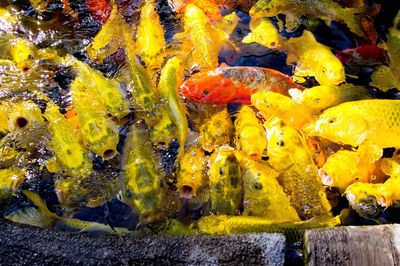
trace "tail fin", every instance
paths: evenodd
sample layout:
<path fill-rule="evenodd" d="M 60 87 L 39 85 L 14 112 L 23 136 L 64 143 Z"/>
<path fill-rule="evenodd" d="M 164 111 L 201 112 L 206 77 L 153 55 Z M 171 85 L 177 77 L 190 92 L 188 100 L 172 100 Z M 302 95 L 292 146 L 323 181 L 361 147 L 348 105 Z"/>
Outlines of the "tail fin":
<path fill-rule="evenodd" d="M 53 226 L 55 221 L 58 216 L 48 210 L 47 206 L 45 202 L 39 195 L 35 193 L 30 191 L 24 190 L 23 193 L 39 208 L 34 208 L 34 207 L 22 209 L 6 214 L 5 218 L 14 222 L 30 225 L 38 227 L 47 228 Z"/>

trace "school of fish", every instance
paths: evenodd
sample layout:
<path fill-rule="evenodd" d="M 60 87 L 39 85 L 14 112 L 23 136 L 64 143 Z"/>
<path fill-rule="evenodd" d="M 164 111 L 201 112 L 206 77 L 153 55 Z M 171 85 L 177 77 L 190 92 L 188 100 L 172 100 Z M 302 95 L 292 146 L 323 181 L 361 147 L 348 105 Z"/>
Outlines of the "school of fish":
<path fill-rule="evenodd" d="M 28 0 L 28 8 L 12 1 L 0 5 L 0 213 L 11 221 L 45 228 L 60 226 L 80 231 L 104 231 L 108 233 L 177 235 L 282 232 L 291 239 L 300 235 L 307 229 L 338 226 L 346 219 L 343 208 L 328 196 L 334 192 L 361 218 L 378 223 L 386 222 L 381 216 L 386 208 L 397 206 L 400 202 L 400 101 L 398 95 L 400 84 L 400 10 L 385 30 L 376 31 L 372 22 L 379 13 L 379 5 L 362 0 L 357 5 L 345 6 L 333 0 L 291 0 L 225 1 L 169 0 L 164 3 L 176 25 L 167 24 L 159 0 L 127 1 L 80 1 L 87 4 L 78 9 L 73 0 L 54 1 L 59 5 L 39 0 Z M 136 230 L 73 218 L 80 210 L 99 207 L 116 198 L 138 215 L 139 223 L 133 226 Z M 271 63 L 267 66 L 230 63 L 225 54 L 240 55 L 248 47 L 260 47 L 270 53 L 283 54 L 286 70 L 282 72 Z M 357 45 L 340 50 L 319 36 L 317 29 L 340 27 L 358 41 Z M 38 186 L 44 182 L 49 183 L 52 202 Z M 247 32 L 239 39 L 235 30 L 240 25 L 247 25 Z M 366 83 L 361 76 L 365 70 L 370 72 Z"/>

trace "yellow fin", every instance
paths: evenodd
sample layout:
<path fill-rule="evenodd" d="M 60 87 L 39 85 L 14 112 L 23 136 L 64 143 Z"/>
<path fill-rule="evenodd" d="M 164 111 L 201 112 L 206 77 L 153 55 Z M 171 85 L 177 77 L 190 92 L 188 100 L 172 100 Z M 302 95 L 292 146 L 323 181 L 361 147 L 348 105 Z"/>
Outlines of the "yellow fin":
<path fill-rule="evenodd" d="M 4 217 L 9 220 L 17 223 L 29 225 L 44 228 L 48 228 L 54 225 L 54 220 L 50 219 L 42 212 L 36 208 L 32 207 L 29 208 L 22 209 L 9 213 L 5 213 Z"/>
<path fill-rule="evenodd" d="M 400 164 L 394 160 L 389 158 L 383 158 L 381 162 L 381 170 L 387 175 L 391 176 L 400 174 Z"/>
<path fill-rule="evenodd" d="M 379 147 L 368 141 L 363 141 L 365 142 L 361 143 L 358 149 L 358 152 L 360 156 L 360 160 L 364 161 L 362 162 L 372 163 L 378 160 L 382 157 L 383 153 L 383 150 Z"/>
<path fill-rule="evenodd" d="M 381 90 L 385 92 L 390 89 L 395 87 L 395 83 L 393 78 L 393 74 L 388 66 L 379 66 L 373 73 L 371 76 L 371 80 L 370 85 L 380 89 Z"/>

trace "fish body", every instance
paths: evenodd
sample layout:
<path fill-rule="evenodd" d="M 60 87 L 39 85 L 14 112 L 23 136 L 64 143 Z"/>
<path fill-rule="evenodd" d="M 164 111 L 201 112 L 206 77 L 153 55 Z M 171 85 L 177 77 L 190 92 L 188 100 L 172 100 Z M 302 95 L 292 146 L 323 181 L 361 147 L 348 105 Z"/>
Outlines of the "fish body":
<path fill-rule="evenodd" d="M 124 48 L 126 44 L 125 39 L 120 36 L 122 32 L 130 31 L 130 26 L 126 23 L 124 19 L 118 11 L 117 5 L 114 5 L 111 11 L 109 18 L 95 37 L 91 44 L 86 47 L 89 57 L 93 60 L 97 62 L 103 62 L 105 58 L 115 53 L 120 49 Z M 93 0 L 89 0 L 96 3 L 103 1 Z"/>
<path fill-rule="evenodd" d="M 0 169 L 0 202 L 6 199 L 11 195 L 18 189 L 20 185 L 25 179 L 25 175 L 26 171 L 23 169 L 4 168 L 6 169 Z"/>
<path fill-rule="evenodd" d="M 213 214 L 221 214 L 234 215 L 239 213 L 242 200 L 242 188 L 243 184 L 242 175 L 242 171 L 234 152 L 234 149 L 228 146 L 224 146 L 217 148 L 210 158 L 209 180 L 211 204 L 211 209 Z"/>
<path fill-rule="evenodd" d="M 293 17 L 290 19 L 300 21 L 300 17 L 304 15 L 311 18 L 318 18 L 324 20 L 329 26 L 332 21 L 343 21 L 349 28 L 352 32 L 360 36 L 363 36 L 360 19 L 357 16 L 357 14 L 364 14 L 370 10 L 365 6 L 358 8 L 344 8 L 336 2 L 328 0 L 317 1 L 307 0 L 290 0 L 286 1 L 276 0 L 259 0 L 251 9 L 249 12 L 250 16 L 254 18 L 265 17 L 273 17 L 279 14 L 284 14 L 288 17 Z M 295 24 L 293 25 L 287 25 L 289 30 L 295 30 L 299 24 Z"/>
<path fill-rule="evenodd" d="M 197 196 L 197 193 L 200 188 L 208 184 L 207 167 L 208 157 L 204 155 L 204 151 L 198 146 L 194 145 L 186 150 L 180 162 L 180 166 L 178 171 L 177 182 L 177 186 L 181 197 L 185 198 L 189 198 Z"/>
<path fill-rule="evenodd" d="M 174 124 L 178 130 L 178 139 L 180 147 L 179 148 L 178 157 L 181 157 L 183 155 L 184 147 L 189 129 L 188 128 L 188 120 L 186 116 L 187 110 L 182 98 L 178 93 L 178 88 L 182 81 L 183 77 L 183 68 L 180 60 L 176 57 L 169 59 L 161 71 L 160 80 L 158 85 L 161 97 L 168 107 L 170 111 L 170 115 L 172 120 Z"/>
<path fill-rule="evenodd" d="M 268 141 L 267 154 L 269 158 L 268 161 L 273 168 L 280 173 L 278 180 L 285 192 L 289 197 L 292 205 L 302 219 L 309 219 L 320 214 L 328 215 L 331 208 L 322 185 L 318 180 L 318 172 L 304 138 L 298 131 L 286 125 L 280 119 L 272 119 L 266 122 L 266 126 Z"/>
<path fill-rule="evenodd" d="M 276 70 L 258 67 L 227 67 L 220 67 L 210 71 L 197 73 L 183 83 L 180 89 L 180 93 L 186 98 L 191 101 L 216 104 L 235 103 L 241 103 L 250 104 L 250 98 L 252 94 L 258 91 L 271 91 L 278 92 L 284 95 L 288 95 L 289 89 L 296 88 L 303 91 L 303 87 L 295 83 L 287 76 Z"/>
<path fill-rule="evenodd" d="M 78 141 L 79 138 L 76 135 L 74 129 L 64 116 L 59 111 L 58 107 L 54 104 L 49 102 L 46 109 L 44 116 L 48 122 L 52 137 L 51 143 L 52 149 L 56 156 L 58 161 L 62 166 L 71 176 L 79 178 L 80 177 L 86 177 L 92 173 L 92 163 L 87 152 Z"/>
<path fill-rule="evenodd" d="M 12 58 L 19 70 L 24 72 L 34 67 L 36 56 L 37 50 L 35 46 L 33 44 L 26 40 L 21 38 L 15 38 L 10 41 L 10 53 Z"/>
<path fill-rule="evenodd" d="M 141 125 L 137 124 L 133 124 L 130 129 L 130 133 L 126 140 L 126 146 L 124 152 L 124 158 L 122 167 L 127 191 L 127 198 L 130 204 L 134 206 L 140 213 L 142 223 L 148 223 L 158 221 L 163 219 L 162 207 L 163 189 L 161 172 L 157 168 L 157 164 L 147 130 Z"/>
<path fill-rule="evenodd" d="M 229 34 L 216 27 L 210 23 L 209 19 L 206 15 L 200 8 L 193 4 L 187 5 L 183 16 L 184 26 L 184 32 L 176 34 L 174 37 L 175 40 L 183 42 L 183 51 L 189 53 L 190 60 L 189 65 L 189 69 L 193 66 L 198 66 L 202 69 L 211 69 L 218 66 L 218 55 L 223 45 L 229 38 Z M 226 19 L 229 24 L 229 30 L 233 30 L 238 21 L 235 12 L 227 16 L 233 16 L 236 18 Z"/>
<path fill-rule="evenodd" d="M 84 63 L 70 56 L 67 60 L 67 64 L 69 64 L 76 69 L 77 74 L 81 79 L 85 81 L 85 85 L 88 91 L 95 96 L 96 100 L 105 107 L 108 113 L 113 116 L 120 119 L 127 115 L 129 112 L 129 104 L 123 92 L 120 87 L 119 81 L 111 79 L 105 77 L 98 71 L 91 68 Z"/>
<path fill-rule="evenodd" d="M 301 221 L 295 222 L 291 221 L 277 222 L 276 220 L 266 219 L 261 217 L 239 216 L 215 215 L 209 215 L 201 218 L 198 223 L 199 232 L 203 234 L 220 235 L 254 233 L 284 233 L 288 240 L 291 241 L 302 239 L 304 234 L 305 230 L 328 227 L 332 227 L 340 225 L 340 219 L 338 216 L 334 217 L 316 217 L 313 219 L 306 221 Z"/>
<path fill-rule="evenodd" d="M 252 95 L 251 98 L 252 104 L 260 111 L 262 116 L 266 119 L 271 117 L 276 116 L 283 120 L 286 124 L 294 128 L 299 130 L 306 124 L 313 121 L 313 110 L 304 105 L 299 104 L 293 101 L 290 97 L 274 92 L 269 91 L 267 92 L 258 92 Z"/>
<path fill-rule="evenodd" d="M 267 146 L 267 140 L 265 131 L 261 123 L 254 112 L 252 108 L 244 105 L 240 110 L 235 121 L 235 144 L 237 149 L 243 151 L 246 156 L 254 160 L 260 159 L 264 151 Z"/>
<path fill-rule="evenodd" d="M 87 82 L 78 77 L 71 84 L 70 92 L 74 109 L 77 113 L 77 121 L 81 132 L 84 145 L 91 151 L 101 156 L 105 159 L 109 159 L 113 157 L 117 154 L 116 147 L 119 140 L 118 125 L 107 116 L 107 111 L 103 105 L 98 102 L 96 98 L 87 87 Z"/>
<path fill-rule="evenodd" d="M 214 22 L 219 22 L 222 18 L 221 11 L 220 9 L 230 1 L 218 0 L 170 0 L 169 3 L 177 13 L 184 13 L 185 9 L 188 4 L 193 4 L 200 8 L 209 19 Z"/>
<path fill-rule="evenodd" d="M 379 47 L 376 45 L 368 44 L 370 45 L 365 45 L 359 46 L 355 48 L 346 49 L 342 51 L 336 53 L 336 55 L 343 64 L 354 65 L 376 65 L 383 64 L 387 63 L 388 59 L 387 53 L 384 49 Z"/>
<path fill-rule="evenodd" d="M 211 117 L 202 124 L 199 129 L 200 132 L 199 137 L 199 142 L 202 147 L 205 151 L 211 152 L 217 147 L 225 144 L 229 144 L 233 135 L 233 131 L 234 129 L 232 121 L 226 108 L 222 109 L 222 110 L 211 115 Z"/>
<path fill-rule="evenodd" d="M 322 137 L 337 143 L 350 145 L 354 147 L 358 146 L 363 142 L 367 140 L 381 148 L 393 147 L 400 148 L 400 122 L 399 118 L 400 108 L 400 100 L 390 100 L 370 99 L 343 103 L 325 110 L 316 120 L 311 123 L 306 125 L 303 129 L 307 135 Z"/>
<path fill-rule="evenodd" d="M 313 110 L 313 114 L 317 114 L 326 109 L 340 104 L 346 102 L 368 99 L 373 98 L 373 95 L 369 93 L 367 89 L 363 86 L 357 86 L 350 84 L 344 84 L 337 86 L 315 86 L 311 88 L 302 91 L 295 89 L 290 90 L 289 93 L 294 101 L 299 104 L 304 105 Z"/>
<path fill-rule="evenodd" d="M 245 171 L 243 176 L 244 200 L 244 210 L 243 215 L 262 217 L 266 219 L 275 220 L 276 222 L 281 221 L 300 221 L 299 217 L 295 209 L 291 205 L 289 199 L 279 184 L 277 179 L 279 175 L 279 172 L 275 171 L 268 163 L 249 160 L 245 164 Z"/>
<path fill-rule="evenodd" d="M 305 30 L 301 37 L 289 39 L 285 45 L 284 50 L 286 50 L 288 54 L 287 61 L 287 65 L 296 62 L 296 66 L 294 74 L 296 76 L 302 77 L 307 76 L 314 76 L 321 85 L 338 85 L 345 81 L 345 73 L 343 65 L 337 57 L 331 52 L 330 48 L 318 42 L 310 31 Z"/>
<path fill-rule="evenodd" d="M 165 45 L 164 30 L 160 22 L 160 18 L 156 11 L 156 1 L 146 1 L 146 4 L 142 7 L 136 37 L 136 45 L 137 53 L 145 63 L 146 67 L 150 70 L 154 71 L 158 71 L 160 69 L 164 59 L 165 53 Z"/>
<path fill-rule="evenodd" d="M 243 38 L 242 43 L 251 43 L 255 42 L 267 47 L 268 48 L 276 48 L 282 45 L 283 39 L 279 34 L 278 30 L 268 18 L 258 18 L 256 19 L 252 18 L 249 25 L 251 32 Z"/>

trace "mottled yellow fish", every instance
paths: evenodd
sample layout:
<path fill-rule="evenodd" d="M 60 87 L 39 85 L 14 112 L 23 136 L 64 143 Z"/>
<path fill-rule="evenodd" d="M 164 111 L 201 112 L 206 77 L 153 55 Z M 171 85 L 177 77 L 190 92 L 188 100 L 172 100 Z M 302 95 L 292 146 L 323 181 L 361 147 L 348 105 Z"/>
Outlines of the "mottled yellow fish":
<path fill-rule="evenodd" d="M 188 120 L 186 116 L 187 110 L 182 98 L 178 93 L 178 88 L 183 78 L 183 68 L 181 62 L 177 57 L 172 57 L 174 58 L 169 59 L 161 71 L 160 80 L 158 85 L 161 96 L 163 100 L 167 105 L 170 111 L 170 115 L 175 125 L 178 130 L 178 139 L 180 146 L 178 155 L 179 159 L 183 154 L 184 148 L 188 131 Z"/>
<path fill-rule="evenodd" d="M 120 14 L 118 10 L 118 6 L 114 5 L 109 17 L 99 32 L 98 32 L 93 41 L 86 49 L 90 58 L 95 61 L 99 62 L 103 62 L 104 59 L 114 53 L 126 46 L 125 39 L 120 37 L 123 32 L 132 32 L 130 26 L 126 23 L 124 19 Z"/>
<path fill-rule="evenodd" d="M 66 64 L 72 66 L 76 70 L 78 77 L 85 81 L 85 86 L 90 93 L 94 95 L 97 101 L 104 106 L 109 114 L 117 118 L 122 118 L 129 113 L 129 104 L 123 91 L 121 90 L 119 81 L 113 79 L 109 79 L 103 76 L 103 74 L 84 63 L 72 57 L 68 57 L 66 60 Z"/>
<path fill-rule="evenodd" d="M 34 65 L 36 57 L 37 50 L 35 46 L 33 44 L 26 40 L 21 38 L 16 38 L 10 41 L 10 53 L 13 60 L 18 68 L 22 71 L 26 71 L 32 68 Z"/>
<path fill-rule="evenodd" d="M 242 107 L 237 115 L 235 122 L 235 142 L 237 149 L 241 150 L 245 153 L 248 158 L 255 159 L 260 159 L 264 151 L 267 146 L 267 140 L 264 128 L 251 107 L 244 105 Z"/>
<path fill-rule="evenodd" d="M 254 18 L 263 17 L 273 17 L 279 14 L 286 14 L 287 20 L 286 27 L 290 30 L 294 30 L 299 26 L 302 15 L 312 18 L 318 18 L 324 20 L 329 26 L 332 21 L 343 21 L 349 28 L 352 32 L 360 36 L 363 36 L 360 19 L 357 14 L 362 14 L 367 12 L 366 6 L 359 8 L 344 8 L 335 1 L 327 0 L 311 1 L 313 0 L 259 0 L 251 9 L 249 12 L 250 16 Z"/>
<path fill-rule="evenodd" d="M 44 116 L 48 121 L 50 130 L 52 134 L 51 147 L 52 150 L 55 154 L 58 162 L 67 173 L 73 177 L 80 178 L 88 176 L 92 173 L 92 163 L 87 152 L 78 141 L 79 139 L 75 133 L 74 129 L 64 116 L 60 113 L 58 108 L 55 104 L 48 102 Z"/>
<path fill-rule="evenodd" d="M 318 82 L 322 85 L 337 85 L 345 81 L 345 73 L 343 65 L 337 57 L 331 52 L 330 48 L 318 42 L 310 31 L 305 30 L 302 36 L 296 38 L 292 38 L 288 40 L 283 49 L 287 51 L 288 55 L 287 60 L 287 64 L 296 63 L 294 75 L 300 77 L 305 77 L 310 76 L 315 77 Z"/>
<path fill-rule="evenodd" d="M 400 148 L 400 100 L 388 100 L 373 99 L 369 100 L 363 100 L 343 103 L 325 110 L 317 119 L 303 128 L 306 134 L 312 136 L 319 136 L 340 144 L 347 144 L 356 147 L 367 140 L 381 148 L 393 147 Z"/>
<path fill-rule="evenodd" d="M 221 146 L 214 151 L 210 158 L 209 183 L 210 187 L 211 209 L 213 214 L 223 214 L 232 215 L 239 214 L 242 201 L 242 188 L 243 184 L 241 168 L 234 152 L 234 149 L 228 146 Z"/>
<path fill-rule="evenodd" d="M 165 45 L 164 30 L 160 22 L 160 18 L 156 11 L 156 1 L 151 0 L 146 2 L 146 4 L 142 7 L 140 15 L 139 24 L 137 29 L 136 40 L 136 45 L 137 53 L 145 63 L 146 67 L 151 73 L 160 69 L 164 59 L 165 55 Z"/>
<path fill-rule="evenodd" d="M 288 196 L 284 193 L 283 189 L 279 184 L 277 179 L 280 173 L 276 171 L 266 162 L 260 162 L 249 160 L 247 160 L 245 164 L 245 171 L 243 176 L 244 200 L 244 210 L 243 215 L 252 216 L 256 216 L 277 221 L 300 221 L 299 217 L 295 209 L 291 205 Z"/>
<path fill-rule="evenodd" d="M 180 167 L 178 173 L 177 180 L 178 178 L 177 186 L 181 196 L 185 198 L 190 198 L 196 196 L 197 192 L 200 188 L 208 183 L 207 169 L 208 157 L 204 155 L 204 152 L 199 146 L 195 145 L 186 150 L 180 162 Z"/>
<path fill-rule="evenodd" d="M 313 120 L 313 110 L 304 105 L 299 104 L 294 101 L 289 97 L 275 92 L 255 92 L 251 97 L 251 101 L 253 106 L 257 108 L 265 119 L 276 116 L 283 120 L 286 124 L 294 128 L 299 130 L 306 124 Z"/>
<path fill-rule="evenodd" d="M 229 144 L 231 139 L 233 135 L 233 131 L 234 129 L 232 121 L 226 108 L 225 108 L 220 111 L 213 114 L 211 116 L 208 120 L 204 121 L 203 122 L 199 129 L 200 132 L 199 137 L 199 142 L 205 151 L 211 152 L 217 147 L 221 145 Z"/>
<path fill-rule="evenodd" d="M 281 173 L 278 180 L 285 192 L 289 197 L 292 204 L 302 219 L 309 219 L 320 214 L 328 215 L 331 207 L 326 197 L 325 191 L 322 185 L 318 180 L 317 168 L 314 164 L 310 151 L 309 151 L 303 135 L 294 129 L 286 125 L 278 118 L 267 121 L 266 125 L 268 141 L 267 154 L 269 158 L 268 162 L 276 170 Z"/>
<path fill-rule="evenodd" d="M 72 103 L 77 114 L 77 119 L 80 130 L 82 134 L 83 142 L 86 147 L 93 152 L 100 155 L 105 159 L 113 158 L 117 153 L 116 149 L 119 139 L 118 125 L 107 115 L 107 111 L 104 106 L 100 104 L 90 90 L 87 88 L 86 81 L 78 77 L 71 83 L 70 88 Z"/>
<path fill-rule="evenodd" d="M 273 24 L 270 19 L 266 18 L 258 18 L 256 19 L 252 18 L 249 25 L 251 32 L 243 38 L 242 43 L 251 43 L 255 42 L 260 44 L 269 48 L 276 48 L 282 45 L 283 41 L 283 37 L 280 36 L 277 28 Z"/>
<path fill-rule="evenodd" d="M 125 180 L 127 198 L 129 203 L 133 205 L 140 213 L 141 217 L 140 219 L 142 223 L 150 223 L 163 219 L 162 207 L 163 195 L 163 178 L 160 171 L 157 167 L 157 162 L 149 136 L 147 129 L 139 124 L 133 124 L 130 129 L 130 133 L 125 141 L 124 157 L 122 167 Z"/>

